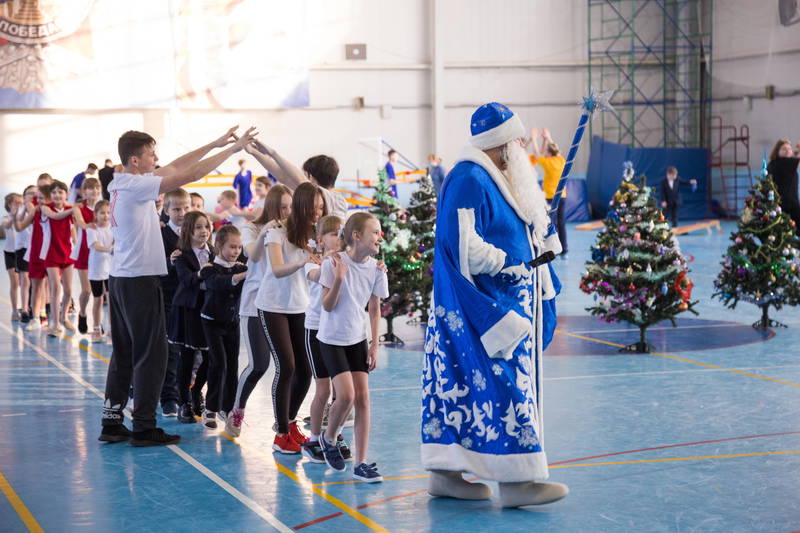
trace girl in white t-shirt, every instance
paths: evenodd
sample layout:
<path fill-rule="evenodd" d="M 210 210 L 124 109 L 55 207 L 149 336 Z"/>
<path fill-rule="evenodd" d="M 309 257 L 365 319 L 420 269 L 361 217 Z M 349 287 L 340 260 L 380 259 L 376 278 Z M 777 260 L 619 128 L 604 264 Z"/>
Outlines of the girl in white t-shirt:
<path fill-rule="evenodd" d="M 303 267 L 307 262 L 320 263 L 320 258 L 308 247 L 308 242 L 314 235 L 314 225 L 318 219 L 326 214 L 324 201 L 320 188 L 310 183 L 304 183 L 295 190 L 292 203 L 292 212 L 285 222 L 269 229 L 265 239 L 267 243 L 268 265 L 256 298 L 258 314 L 266 335 L 275 366 L 275 376 L 272 389 L 274 410 L 276 421 L 276 434 L 272 449 L 281 453 L 294 454 L 300 453 L 300 446 L 306 439 L 305 435 L 299 430 L 295 418 L 309 388 L 311 376 L 308 360 L 306 356 L 304 318 L 309 299 Z"/>
<path fill-rule="evenodd" d="M 19 274 L 16 262 L 16 232 L 13 224 L 17 211 L 22 204 L 22 196 L 16 193 L 11 193 L 5 196 L 5 209 L 9 214 L 3 218 L 2 225 L 5 231 L 4 252 L 5 266 L 9 277 L 10 297 L 12 305 L 11 321 L 20 321 L 24 309 L 19 306 L 18 296 L 19 290 Z"/>
<path fill-rule="evenodd" d="M 92 342 L 99 342 L 103 340 L 102 312 L 103 297 L 108 294 L 108 282 L 111 266 L 114 239 L 110 224 L 110 209 L 108 201 L 102 200 L 94 204 L 94 228 L 87 227 L 86 236 L 89 253 L 87 265 L 87 276 L 93 298 L 92 310 L 94 327 L 91 338 Z"/>
<path fill-rule="evenodd" d="M 268 369 L 270 353 L 265 333 L 258 316 L 255 300 L 268 263 L 265 238 L 271 223 L 286 219 L 291 212 L 292 195 L 290 190 L 282 185 L 277 185 L 268 193 L 265 203 L 265 208 L 256 220 L 246 223 L 241 227 L 243 252 L 247 259 L 248 271 L 243 285 L 239 311 L 240 321 L 240 336 L 245 346 L 248 356 L 248 365 L 239 376 L 234 407 L 226 418 L 225 432 L 237 438 L 240 434 L 247 400 L 258 382 Z"/>
<path fill-rule="evenodd" d="M 356 465 L 353 478 L 368 482 L 383 481 L 374 463 L 366 464 L 370 422 L 368 372 L 376 368 L 380 315 L 380 299 L 388 297 L 388 278 L 374 257 L 379 251 L 382 240 L 380 223 L 374 215 L 364 212 L 352 214 L 345 225 L 342 238 L 346 249 L 323 261 L 319 282 L 323 286 L 322 309 L 317 336 L 323 360 L 336 390 L 336 398 L 329 410 L 327 427 L 320 441 L 325 460 L 331 468 L 341 471 L 345 470 L 345 462 L 336 440 L 350 410 L 355 406 L 355 429 Z M 371 343 L 367 345 L 364 309 L 368 305 Z"/>
<path fill-rule="evenodd" d="M 321 266 L 313 263 L 306 263 L 305 272 L 309 287 L 310 302 L 305 317 L 306 352 L 315 382 L 315 394 L 310 407 L 310 418 L 311 434 L 308 440 L 302 444 L 302 455 L 314 463 L 326 463 L 319 442 L 325 407 L 331 392 L 331 379 L 323 361 L 317 336 L 322 305 L 323 286 L 319 283 Z M 317 249 L 321 251 L 324 259 L 340 251 L 341 243 L 339 236 L 343 223 L 341 218 L 329 214 L 319 220 L 316 227 L 317 231 L 316 240 Z M 350 451 L 342 439 L 337 436 L 337 445 L 339 445 L 345 460 L 350 459 Z"/>

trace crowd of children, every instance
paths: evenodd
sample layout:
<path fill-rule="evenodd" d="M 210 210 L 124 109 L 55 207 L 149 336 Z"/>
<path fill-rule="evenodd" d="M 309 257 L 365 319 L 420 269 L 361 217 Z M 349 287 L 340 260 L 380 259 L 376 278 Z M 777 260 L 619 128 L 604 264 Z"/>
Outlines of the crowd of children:
<path fill-rule="evenodd" d="M 48 336 L 91 334 L 91 341 L 112 343 L 100 440 L 107 442 L 129 441 L 135 446 L 174 444 L 181 439 L 156 427 L 155 410 L 160 400 L 162 413 L 184 423 L 216 428 L 219 420 L 231 437 L 241 434 L 247 400 L 273 360 L 275 372 L 272 389 L 276 453 L 298 454 L 339 471 L 355 455 L 354 478 L 370 482 L 382 480 L 375 463 L 367 463 L 369 420 L 368 372 L 376 368 L 380 299 L 388 297 L 387 269 L 375 259 L 382 238 L 379 220 L 365 212 L 348 213 L 346 200 L 333 189 L 339 170 L 334 158 L 313 156 L 299 169 L 256 139 L 252 129 L 238 136 L 233 128 L 222 137 L 159 168 L 155 140 L 142 132 L 128 132 L 119 139 L 120 164 L 106 188 L 88 171 L 70 187 L 44 173 L 20 194 L 6 195 L 4 259 L 11 283 L 12 320 L 25 323 L 28 331 L 46 328 Z M 181 187 L 197 180 L 242 148 L 255 157 L 274 178 L 252 177 L 241 160 L 234 190 L 224 190 L 213 213 L 206 210 L 202 196 Z M 310 418 L 311 436 L 304 435 L 296 418 L 314 377 L 316 383 Z M 350 451 L 341 433 L 355 408 L 355 454 Z M 133 431 L 124 427 L 124 408 L 132 397 Z M 240 344 L 244 344 L 248 362 L 240 375 L 238 365 Z M 75 269 L 80 287 L 74 307 L 72 288 Z M 107 304 L 109 329 L 104 327 L 103 305 Z M 203 157 L 215 148 L 223 149 L 214 156 Z M 77 327 L 69 318 L 76 311 Z"/>

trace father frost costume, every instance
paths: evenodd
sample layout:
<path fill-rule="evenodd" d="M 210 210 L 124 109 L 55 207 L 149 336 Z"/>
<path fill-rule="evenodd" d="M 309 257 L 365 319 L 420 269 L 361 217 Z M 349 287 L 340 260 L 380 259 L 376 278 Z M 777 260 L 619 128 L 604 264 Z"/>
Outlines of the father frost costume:
<path fill-rule="evenodd" d="M 557 234 L 545 239 L 549 221 L 544 196 L 519 139 L 526 135 L 520 119 L 503 104 L 491 103 L 480 107 L 472 116 L 470 144 L 444 182 L 438 206 L 435 246 L 433 305 L 426 336 L 423 380 L 421 457 L 424 467 L 432 472 L 429 489 L 431 495 L 483 500 L 492 494 L 487 485 L 466 483 L 461 472 L 500 482 L 501 503 L 506 507 L 550 502 L 565 497 L 569 490 L 562 484 L 534 482 L 548 477 L 547 459 L 543 448 L 542 389 L 542 350 L 550 343 L 556 323 L 555 301 L 560 285 L 550 265 L 532 268 L 527 263 L 548 250 L 560 253 Z"/>

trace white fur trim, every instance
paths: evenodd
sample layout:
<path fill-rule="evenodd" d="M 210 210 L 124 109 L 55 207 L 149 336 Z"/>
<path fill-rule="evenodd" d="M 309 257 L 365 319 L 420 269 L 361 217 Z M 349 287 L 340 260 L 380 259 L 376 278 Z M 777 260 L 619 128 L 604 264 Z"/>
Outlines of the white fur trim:
<path fill-rule="evenodd" d="M 471 275 L 486 274 L 494 276 L 501 271 L 506 259 L 506 253 L 482 239 L 475 229 L 475 219 L 474 208 L 458 208 L 459 232 L 459 256 L 461 272 L 472 282 Z M 469 275 L 464 273 L 468 271 Z"/>
<path fill-rule="evenodd" d="M 546 455 L 544 451 L 518 454 L 498 455 L 480 453 L 466 449 L 458 444 L 446 444 L 422 443 L 421 448 L 422 464 L 426 470 L 442 470 L 464 472 L 470 473 L 482 479 L 503 482 L 543 481 L 549 477 Z"/>
<path fill-rule="evenodd" d="M 467 161 L 472 162 L 482 167 L 490 176 L 495 183 L 504 198 L 520 219 L 524 222 L 529 225 L 533 222 L 519 207 L 509 188 L 505 177 L 489 157 L 486 153 L 475 147 L 467 145 L 464 149 L 461 155 L 456 162 Z"/>
<path fill-rule="evenodd" d="M 497 126 L 491 129 L 470 137 L 470 143 L 478 149 L 485 150 L 501 146 L 515 139 L 525 137 L 525 129 L 518 115 L 514 114 L 509 119 Z"/>
<path fill-rule="evenodd" d="M 481 341 L 486 352 L 491 358 L 502 358 L 506 360 L 511 359 L 514 350 L 525 337 L 531 333 L 532 325 L 531 321 L 523 317 L 515 311 L 511 310 L 506 313 L 503 317 L 481 336 Z"/>
<path fill-rule="evenodd" d="M 546 236 L 542 249 L 542 253 L 548 251 L 552 251 L 555 255 L 559 255 L 563 250 L 558 237 L 557 232 L 547 237 Z"/>

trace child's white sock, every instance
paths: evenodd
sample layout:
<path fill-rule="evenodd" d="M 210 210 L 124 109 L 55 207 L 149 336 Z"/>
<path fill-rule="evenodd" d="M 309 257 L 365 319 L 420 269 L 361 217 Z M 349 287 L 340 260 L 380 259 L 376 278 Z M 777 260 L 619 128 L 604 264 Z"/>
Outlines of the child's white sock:
<path fill-rule="evenodd" d="M 319 440 L 320 435 L 317 435 L 312 433 L 311 435 L 310 433 L 309 440 L 311 442 L 318 442 Z"/>

